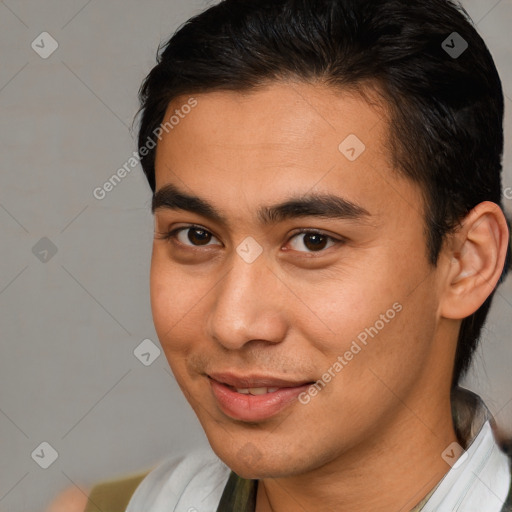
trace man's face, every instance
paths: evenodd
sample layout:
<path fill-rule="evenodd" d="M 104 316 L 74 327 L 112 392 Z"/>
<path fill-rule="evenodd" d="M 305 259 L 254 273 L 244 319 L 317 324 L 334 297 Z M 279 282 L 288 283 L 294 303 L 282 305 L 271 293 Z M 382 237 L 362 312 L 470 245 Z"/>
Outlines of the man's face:
<path fill-rule="evenodd" d="M 196 95 L 196 107 L 181 109 L 189 98 L 173 101 L 163 121 L 179 110 L 181 119 L 158 143 L 156 159 L 156 193 L 167 186 L 210 205 L 209 210 L 171 194 L 161 196 L 155 211 L 155 233 L 151 271 L 151 300 L 156 331 L 176 379 L 196 413 L 215 452 L 241 476 L 257 478 L 307 473 L 378 439 L 389 427 L 407 423 L 413 414 L 407 404 L 439 389 L 437 378 L 453 361 L 435 366 L 440 347 L 437 310 L 440 294 L 438 271 L 427 262 L 422 201 L 419 188 L 391 170 L 389 152 L 385 146 L 388 127 L 377 111 L 357 95 L 342 94 L 317 85 L 275 83 L 252 93 L 219 92 Z M 170 239 L 161 236 L 174 231 Z"/>

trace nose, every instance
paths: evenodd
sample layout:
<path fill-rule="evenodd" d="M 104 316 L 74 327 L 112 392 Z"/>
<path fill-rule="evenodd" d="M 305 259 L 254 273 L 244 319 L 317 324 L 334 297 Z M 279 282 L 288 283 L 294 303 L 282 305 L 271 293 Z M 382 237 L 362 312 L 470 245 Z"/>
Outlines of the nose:
<path fill-rule="evenodd" d="M 284 309 L 286 288 L 278 276 L 269 268 L 263 255 L 253 262 L 248 263 L 234 253 L 232 267 L 216 286 L 211 298 L 212 303 L 206 324 L 209 337 L 229 350 L 241 349 L 244 345 L 254 340 L 264 341 L 274 344 L 278 343 L 284 339 L 287 331 L 287 325 Z"/>

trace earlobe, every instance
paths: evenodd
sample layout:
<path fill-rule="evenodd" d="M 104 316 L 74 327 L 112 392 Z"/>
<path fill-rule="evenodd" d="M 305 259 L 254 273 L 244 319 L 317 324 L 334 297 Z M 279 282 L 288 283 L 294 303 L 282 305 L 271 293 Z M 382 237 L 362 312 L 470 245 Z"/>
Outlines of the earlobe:
<path fill-rule="evenodd" d="M 474 313 L 492 292 L 496 286 L 501 275 L 505 261 L 510 236 L 505 216 L 497 204 L 487 201 L 479 204 L 469 212 L 462 222 L 462 226 L 452 236 L 451 261 L 441 302 L 441 315 L 446 318 L 455 319 L 462 319 Z"/>

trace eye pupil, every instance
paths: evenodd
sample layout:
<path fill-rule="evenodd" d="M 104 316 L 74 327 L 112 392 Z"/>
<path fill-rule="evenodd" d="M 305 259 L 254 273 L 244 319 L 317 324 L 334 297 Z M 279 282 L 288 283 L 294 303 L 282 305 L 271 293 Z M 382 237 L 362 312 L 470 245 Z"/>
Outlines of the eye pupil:
<path fill-rule="evenodd" d="M 327 237 L 323 235 L 312 233 L 314 234 L 309 234 L 305 235 L 304 240 L 304 244 L 308 249 L 313 251 L 317 250 L 322 249 L 326 246 L 327 241 Z"/>
<path fill-rule="evenodd" d="M 202 229 L 198 228 L 191 228 L 188 232 L 188 238 L 191 243 L 195 245 L 204 245 L 208 243 L 211 239 L 212 235 L 208 232 Z"/>

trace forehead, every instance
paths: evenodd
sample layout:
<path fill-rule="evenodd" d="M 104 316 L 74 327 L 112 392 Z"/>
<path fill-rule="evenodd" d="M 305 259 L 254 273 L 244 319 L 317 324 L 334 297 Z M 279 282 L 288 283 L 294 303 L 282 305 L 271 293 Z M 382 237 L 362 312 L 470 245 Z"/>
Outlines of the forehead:
<path fill-rule="evenodd" d="M 291 82 L 275 82 L 260 88 L 247 91 L 219 91 L 194 95 L 197 105 L 193 110 L 186 108 L 189 97 L 178 97 L 171 102 L 164 117 L 164 121 L 173 118 L 174 125 L 170 133 L 176 137 L 165 137 L 158 147 L 166 146 L 168 141 L 189 135 L 193 131 L 194 142 L 211 148 L 215 145 L 228 152 L 240 150 L 258 152 L 273 156 L 269 149 L 283 151 L 303 151 L 311 154 L 323 152 L 331 153 L 345 137 L 351 134 L 367 141 L 375 150 L 382 137 L 386 138 L 388 124 L 384 119 L 384 110 L 378 102 L 370 104 L 358 92 L 338 91 L 320 84 L 310 84 Z M 263 145 L 267 150 L 261 151 Z"/>
<path fill-rule="evenodd" d="M 406 201 L 419 192 L 416 186 L 398 175 L 392 167 L 390 154 L 387 145 L 389 127 L 382 106 L 368 101 L 358 93 L 337 91 L 322 85 L 283 82 L 271 84 L 249 92 L 220 91 L 193 95 L 197 104 L 193 109 L 183 108 L 189 101 L 189 96 L 176 98 L 169 106 L 162 123 L 174 116 L 180 121 L 164 133 L 157 147 L 155 164 L 157 189 L 170 182 L 193 191 L 195 195 L 215 196 L 229 205 L 240 205 L 243 197 L 246 205 L 284 199 L 288 194 L 299 195 L 311 192 L 339 194 L 357 203 L 369 202 L 376 211 Z"/>

